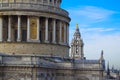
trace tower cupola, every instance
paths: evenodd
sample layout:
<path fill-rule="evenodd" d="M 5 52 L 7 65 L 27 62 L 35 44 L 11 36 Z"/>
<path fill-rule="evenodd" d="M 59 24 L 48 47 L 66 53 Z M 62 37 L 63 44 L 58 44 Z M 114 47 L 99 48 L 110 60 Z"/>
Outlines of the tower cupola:
<path fill-rule="evenodd" d="M 70 57 L 76 59 L 84 59 L 83 47 L 84 45 L 82 38 L 81 40 L 81 35 L 79 31 L 79 27 L 77 23 L 76 28 L 76 30 L 73 36 L 73 38 L 71 44 L 71 52 Z"/>

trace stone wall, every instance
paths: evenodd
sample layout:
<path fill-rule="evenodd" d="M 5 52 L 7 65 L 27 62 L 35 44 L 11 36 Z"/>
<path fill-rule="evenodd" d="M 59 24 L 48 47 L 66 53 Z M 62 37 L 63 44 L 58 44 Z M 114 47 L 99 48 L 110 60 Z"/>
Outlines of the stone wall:
<path fill-rule="evenodd" d="M 61 70 L 63 69 L 56 69 L 58 70 L 54 69 L 39 67 L 26 67 L 28 66 L 24 67 L 26 66 L 22 67 L 18 66 L 19 67 L 10 66 L 12 67 L 3 67 L 5 68 L 0 67 L 0 69 L 4 69 L 4 70 L 0 75 L 3 80 L 102 80 L 100 79 L 101 77 L 101 73 L 100 75 L 99 71 L 93 71 L 91 70 L 87 71 L 83 71 L 77 70 L 77 72 L 72 70 L 73 69 L 69 69 L 63 70 L 65 69 Z M 4 75 L 4 76 L 2 75 L 3 73 Z"/>
<path fill-rule="evenodd" d="M 67 46 L 58 45 L 50 44 L 46 44 L 32 43 L 13 43 L 9 42 L 11 43 L 0 43 L 0 51 L 1 53 L 14 54 L 12 53 L 17 54 L 31 54 L 44 55 L 48 55 L 59 56 L 64 57 L 68 55 L 69 51 L 69 47 Z"/>
<path fill-rule="evenodd" d="M 98 68 L 96 69 L 88 67 L 87 67 L 86 63 L 78 63 L 81 65 L 86 65 L 83 67 L 79 67 L 79 69 L 75 67 L 73 63 L 68 61 L 64 60 L 65 58 L 55 57 L 36 56 L 34 55 L 32 56 L 28 55 L 24 56 L 16 55 L 1 55 L 0 58 L 0 80 L 102 80 L 103 74 L 103 69 L 98 66 L 103 64 L 96 63 L 92 63 L 91 66 L 95 66 Z M 61 62 L 61 66 L 60 64 Z"/>

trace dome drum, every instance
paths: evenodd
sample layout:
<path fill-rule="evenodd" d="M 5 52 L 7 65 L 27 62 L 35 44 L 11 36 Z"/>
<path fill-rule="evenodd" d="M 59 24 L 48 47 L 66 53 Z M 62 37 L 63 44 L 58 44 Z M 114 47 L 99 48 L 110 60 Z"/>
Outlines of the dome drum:
<path fill-rule="evenodd" d="M 21 16 L 13 15 L 11 16 L 0 16 L 0 45 L 3 45 L 4 43 L 4 48 L 5 48 L 6 53 L 18 53 L 25 48 L 20 49 L 20 51 L 17 49 L 19 51 L 16 51 L 16 47 L 17 47 L 19 47 L 19 43 L 26 45 L 29 44 L 29 45 L 25 47 L 33 46 L 34 43 L 39 45 L 39 49 L 38 48 L 34 48 L 33 52 L 39 53 L 41 54 L 41 50 L 40 52 L 37 51 L 40 50 L 43 45 L 40 48 L 40 44 L 45 44 L 52 45 L 52 46 L 54 49 L 56 45 L 61 46 L 67 46 L 64 48 L 68 50 L 69 50 L 68 43 L 69 43 L 68 36 L 68 32 L 69 26 L 68 28 L 68 23 L 65 22 L 57 19 L 44 17 L 27 16 Z M 17 45 L 15 48 L 14 46 L 11 46 L 12 49 L 8 51 L 7 50 L 8 47 L 5 46 L 9 44 L 9 48 L 13 43 Z M 2 53 L 2 50 L 4 53 L 2 46 L 0 48 Z M 28 49 L 32 52 L 32 47 Z M 51 47 L 51 45 L 49 48 L 45 48 L 46 51 Z M 59 51 L 56 49 L 53 52 Z M 28 50 L 26 49 L 25 50 L 22 51 L 24 51 L 26 50 L 26 54 Z M 63 53 L 65 53 L 67 52 L 64 50 L 65 52 L 61 52 Z M 62 47 L 58 49 L 60 50 Z"/>

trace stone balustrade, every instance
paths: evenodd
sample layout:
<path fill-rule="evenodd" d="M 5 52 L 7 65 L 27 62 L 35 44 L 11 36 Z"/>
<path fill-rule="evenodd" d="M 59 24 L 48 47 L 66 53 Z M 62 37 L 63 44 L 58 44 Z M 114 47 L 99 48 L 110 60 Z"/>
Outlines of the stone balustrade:
<path fill-rule="evenodd" d="M 2 3 L 1 5 L 0 3 L 0 8 L 1 12 L 3 10 L 22 10 L 35 11 L 39 11 L 48 12 L 55 13 L 61 15 L 69 17 L 67 16 L 69 15 L 67 11 L 63 10 L 63 9 L 52 6 L 41 4 L 36 4 L 30 3 L 32 4 L 28 3 Z"/>
<path fill-rule="evenodd" d="M 49 57 L 44 57 L 40 56 L 42 57 L 38 56 L 25 56 L 27 57 L 19 56 L 7 56 L 9 57 L 0 56 L 0 60 L 1 64 L 8 66 L 23 66 L 21 65 L 30 66 L 28 65 L 32 66 L 45 67 L 53 68 L 66 69 L 72 69 L 87 70 L 94 70 L 92 69 L 97 70 L 103 70 L 102 66 L 101 68 L 100 65 L 101 64 L 97 63 L 93 65 L 94 64 L 84 63 L 79 63 L 81 64 L 75 63 L 73 63 L 69 62 L 71 61 L 67 62 L 63 60 L 60 62 L 56 62 L 54 61 L 58 58 L 56 57 L 57 58 L 53 57 L 55 58 Z"/>

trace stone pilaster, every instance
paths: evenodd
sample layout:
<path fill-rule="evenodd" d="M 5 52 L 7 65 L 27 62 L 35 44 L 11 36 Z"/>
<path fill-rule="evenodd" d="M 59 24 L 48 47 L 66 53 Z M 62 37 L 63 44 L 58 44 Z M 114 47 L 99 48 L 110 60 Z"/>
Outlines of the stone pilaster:
<path fill-rule="evenodd" d="M 4 41 L 3 40 L 3 20 L 1 16 L 0 17 L 0 42 Z"/>
<path fill-rule="evenodd" d="M 69 28 L 68 23 L 66 27 L 67 27 L 67 43 L 69 46 Z"/>
<path fill-rule="evenodd" d="M 66 32 L 67 28 L 66 30 L 67 26 L 66 28 L 66 23 L 64 23 L 64 44 L 66 44 L 67 40 L 66 42 L 67 31 Z"/>

